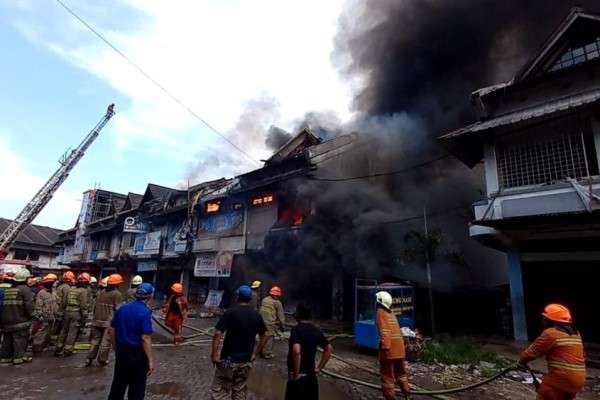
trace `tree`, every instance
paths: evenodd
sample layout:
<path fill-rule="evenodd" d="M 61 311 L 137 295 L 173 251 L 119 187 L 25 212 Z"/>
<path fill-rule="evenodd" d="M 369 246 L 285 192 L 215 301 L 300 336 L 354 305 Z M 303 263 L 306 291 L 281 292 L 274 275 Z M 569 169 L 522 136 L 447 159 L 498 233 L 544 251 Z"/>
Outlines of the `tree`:
<path fill-rule="evenodd" d="M 424 260 L 427 274 L 430 309 L 431 331 L 432 335 L 436 333 L 431 273 L 431 262 L 435 260 L 440 246 L 444 239 L 442 232 L 437 227 L 429 231 L 427 227 L 426 217 L 425 219 L 424 232 L 416 230 L 412 230 L 407 233 L 404 238 L 405 248 L 401 254 L 401 259 L 403 263 L 409 263 L 422 258 Z"/>

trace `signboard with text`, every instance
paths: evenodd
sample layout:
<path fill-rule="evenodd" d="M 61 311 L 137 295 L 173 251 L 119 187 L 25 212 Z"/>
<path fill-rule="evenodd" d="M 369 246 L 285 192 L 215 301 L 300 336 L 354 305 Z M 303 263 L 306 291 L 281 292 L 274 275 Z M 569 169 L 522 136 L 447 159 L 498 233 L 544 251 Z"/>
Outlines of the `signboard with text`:
<path fill-rule="evenodd" d="M 234 254 L 229 251 L 224 251 L 217 253 L 213 252 L 207 253 L 198 253 L 194 269 L 194 277 L 229 277 L 231 274 L 231 270 Z"/>
<path fill-rule="evenodd" d="M 123 232 L 136 233 L 147 233 L 149 229 L 148 224 L 144 222 L 140 221 L 139 217 L 128 216 L 130 217 L 125 218 L 124 223 Z"/>

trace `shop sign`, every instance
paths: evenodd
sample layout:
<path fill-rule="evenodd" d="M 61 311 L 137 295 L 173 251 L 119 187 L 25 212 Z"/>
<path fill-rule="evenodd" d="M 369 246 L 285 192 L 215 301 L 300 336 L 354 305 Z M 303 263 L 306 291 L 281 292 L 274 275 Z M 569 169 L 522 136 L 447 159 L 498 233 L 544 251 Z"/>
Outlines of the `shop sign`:
<path fill-rule="evenodd" d="M 218 253 L 201 253 L 197 255 L 194 271 L 194 277 L 229 277 L 231 274 L 231 270 L 234 254 L 229 251 L 223 251 Z"/>
<path fill-rule="evenodd" d="M 146 240 L 146 235 L 144 234 L 137 234 L 134 243 L 134 254 L 139 254 L 143 253 L 144 249 L 144 245 Z"/>
<path fill-rule="evenodd" d="M 200 233 L 216 234 L 221 235 L 237 235 L 242 234 L 243 213 L 239 210 L 233 210 L 229 211 L 224 211 L 214 214 L 209 215 L 200 221 L 200 225 L 199 229 Z"/>
<path fill-rule="evenodd" d="M 208 308 L 218 308 L 222 300 L 224 291 L 220 290 L 209 290 L 209 292 L 205 303 L 204 306 Z"/>
<path fill-rule="evenodd" d="M 402 287 L 404 288 L 393 289 L 389 291 L 392 296 L 392 312 L 396 315 L 412 316 L 414 313 L 414 293 L 413 288 L 409 287 Z"/>
<path fill-rule="evenodd" d="M 130 216 L 124 219 L 124 223 L 123 232 L 136 233 L 147 233 L 149 230 L 148 224 L 143 222 L 137 217 Z"/>
<path fill-rule="evenodd" d="M 162 231 L 156 231 L 146 234 L 143 251 L 146 254 L 158 254 L 160 251 L 161 235 Z"/>
<path fill-rule="evenodd" d="M 185 241 L 175 240 L 174 245 L 174 252 L 177 253 L 185 253 L 187 249 L 187 241 Z"/>
<path fill-rule="evenodd" d="M 137 266 L 137 272 L 142 272 L 157 271 L 158 267 L 158 260 L 149 260 L 145 261 L 138 261 Z"/>

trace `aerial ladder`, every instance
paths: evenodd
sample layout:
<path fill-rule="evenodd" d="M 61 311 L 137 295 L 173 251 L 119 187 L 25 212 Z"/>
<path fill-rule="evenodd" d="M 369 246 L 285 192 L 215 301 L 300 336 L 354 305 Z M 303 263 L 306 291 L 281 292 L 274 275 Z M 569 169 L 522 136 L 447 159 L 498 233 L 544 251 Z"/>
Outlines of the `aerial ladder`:
<path fill-rule="evenodd" d="M 108 122 L 114 116 L 114 104 L 110 104 L 107 109 L 106 113 L 98 123 L 89 133 L 79 145 L 79 146 L 70 152 L 65 153 L 59 162 L 60 166 L 57 170 L 35 195 L 31 200 L 19 214 L 0 235 L 0 260 L 4 260 L 9 250 L 19 235 L 38 215 L 51 199 L 60 186 L 66 179 L 71 171 L 82 157 L 84 156 L 85 152 L 98 136 L 100 132 Z"/>

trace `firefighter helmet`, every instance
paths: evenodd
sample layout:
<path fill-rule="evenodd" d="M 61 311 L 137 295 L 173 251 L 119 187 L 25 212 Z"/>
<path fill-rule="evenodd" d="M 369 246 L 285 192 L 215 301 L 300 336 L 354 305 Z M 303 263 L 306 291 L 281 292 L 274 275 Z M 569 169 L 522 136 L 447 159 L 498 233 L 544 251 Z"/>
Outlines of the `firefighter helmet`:
<path fill-rule="evenodd" d="M 84 272 L 78 275 L 77 280 L 79 282 L 87 283 L 90 283 L 91 277 L 89 273 Z"/>
<path fill-rule="evenodd" d="M 112 274 L 108 277 L 107 282 L 107 284 L 112 285 L 119 285 L 123 283 L 124 281 L 123 277 L 119 274 Z"/>
<path fill-rule="evenodd" d="M 262 282 L 258 280 L 256 280 L 252 282 L 251 287 L 252 289 L 256 289 L 260 288 L 260 287 L 262 284 Z"/>
<path fill-rule="evenodd" d="M 381 305 L 386 309 L 391 311 L 392 301 L 392 297 L 390 293 L 385 291 L 380 291 L 376 293 L 376 302 Z"/>
<path fill-rule="evenodd" d="M 109 277 L 105 277 L 103 278 L 102 278 L 99 284 L 100 287 L 105 288 L 108 286 Z"/>
<path fill-rule="evenodd" d="M 16 272 L 14 277 L 14 281 L 17 282 L 21 283 L 22 282 L 26 282 L 28 278 L 29 278 L 31 274 L 30 273 L 27 269 L 23 268 Z"/>
<path fill-rule="evenodd" d="M 131 284 L 134 286 L 138 286 L 142 284 L 143 282 L 143 278 L 139 275 L 135 275 L 132 279 Z"/>
<path fill-rule="evenodd" d="M 58 280 L 58 276 L 52 273 L 48 273 L 50 274 L 45 275 L 41 281 L 42 284 L 53 283 Z"/>
<path fill-rule="evenodd" d="M 271 296 L 278 297 L 282 296 L 282 289 L 279 287 L 277 286 L 275 286 L 270 289 L 269 293 Z"/>
<path fill-rule="evenodd" d="M 183 285 L 180 283 L 175 283 L 171 286 L 171 290 L 174 294 L 179 295 L 183 294 Z"/>
<path fill-rule="evenodd" d="M 71 283 L 75 282 L 76 276 L 75 278 L 75 274 L 71 271 L 67 271 L 63 273 L 62 277 L 62 281 L 66 282 Z"/>
<path fill-rule="evenodd" d="M 546 318 L 552 321 L 562 323 L 572 323 L 572 317 L 570 312 L 568 308 L 562 305 L 558 304 L 550 304 L 546 306 L 542 315 Z"/>

